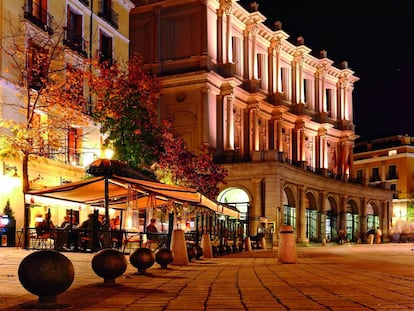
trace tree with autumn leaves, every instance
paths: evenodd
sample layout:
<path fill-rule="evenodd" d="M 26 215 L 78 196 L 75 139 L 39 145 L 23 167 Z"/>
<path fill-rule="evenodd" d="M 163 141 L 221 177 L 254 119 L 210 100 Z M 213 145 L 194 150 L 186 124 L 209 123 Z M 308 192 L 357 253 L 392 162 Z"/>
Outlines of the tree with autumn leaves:
<path fill-rule="evenodd" d="M 202 193 L 211 198 L 215 198 L 219 192 L 218 185 L 223 182 L 228 173 L 219 165 L 213 162 L 212 153 L 204 145 L 197 156 L 189 150 L 183 138 L 176 133 L 173 129 L 173 123 L 171 119 L 165 118 L 162 125 L 162 149 L 157 162 L 153 167 L 157 178 L 164 183 L 181 185 L 182 186 L 195 188 Z"/>
<path fill-rule="evenodd" d="M 157 105 L 159 97 L 160 85 L 159 79 L 145 72 L 141 58 L 135 54 L 125 65 L 115 64 L 111 66 L 100 65 L 100 69 L 91 71 L 91 75 L 88 79 L 95 102 L 94 118 L 102 125 L 102 130 L 107 136 L 107 143 L 113 146 L 117 159 L 127 161 L 132 168 L 151 169 L 159 181 L 166 183 L 195 188 L 210 198 L 215 198 L 218 194 L 218 185 L 224 182 L 227 172 L 213 161 L 212 155 L 207 148 L 202 148 L 198 155 L 191 152 L 182 138 L 173 129 L 173 120 L 167 118 L 158 123 Z"/>
<path fill-rule="evenodd" d="M 115 151 L 114 157 L 122 161 L 126 161 L 133 168 L 147 168 L 157 159 L 161 136 L 157 120 L 156 104 L 158 100 L 160 89 L 160 83 L 157 79 L 146 74 L 143 69 L 141 58 L 135 55 L 125 64 L 118 63 L 110 65 L 94 60 L 90 61 L 93 69 L 87 77 L 87 82 L 94 99 L 93 119 L 101 125 L 102 132 L 106 135 L 105 144 Z"/>

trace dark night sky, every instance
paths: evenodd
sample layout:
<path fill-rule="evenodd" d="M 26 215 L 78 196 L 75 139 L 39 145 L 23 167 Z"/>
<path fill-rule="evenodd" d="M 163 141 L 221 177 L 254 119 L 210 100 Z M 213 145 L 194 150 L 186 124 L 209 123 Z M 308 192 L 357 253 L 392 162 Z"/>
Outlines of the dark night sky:
<path fill-rule="evenodd" d="M 292 41 L 299 36 L 303 36 L 305 40 L 305 45 L 312 49 L 313 54 L 323 49 L 327 50 L 328 58 L 337 63 L 346 60 L 350 69 L 354 71 L 356 76 L 361 79 L 354 84 L 353 101 L 355 130 L 361 140 L 399 134 L 406 134 L 414 136 L 414 99 L 414 0 L 389 0 L 375 1 L 351 0 L 339 2 L 328 0 L 258 0 L 260 12 L 267 17 L 266 23 L 270 28 L 274 21 L 278 20 L 282 22 L 284 31 L 289 34 Z M 239 3 L 243 5 L 250 3 L 250 0 L 240 0 Z"/>

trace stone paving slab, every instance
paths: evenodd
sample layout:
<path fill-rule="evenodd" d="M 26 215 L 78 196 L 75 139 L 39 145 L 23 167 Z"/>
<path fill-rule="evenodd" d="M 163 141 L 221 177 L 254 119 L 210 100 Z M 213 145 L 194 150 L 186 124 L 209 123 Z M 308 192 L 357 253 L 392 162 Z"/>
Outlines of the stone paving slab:
<path fill-rule="evenodd" d="M 134 310 L 168 311 L 189 310 L 193 311 L 246 310 L 274 311 L 281 310 L 332 310 L 336 311 L 375 310 L 387 311 L 414 310 L 414 244 L 382 244 L 380 245 L 340 245 L 297 247 L 298 262 L 293 264 L 284 264 L 277 261 L 277 250 L 255 250 L 251 252 L 236 253 L 210 259 L 194 260 L 186 266 L 177 266 L 169 265 L 169 269 L 161 269 L 157 263 L 148 270 L 146 274 L 137 274 L 137 269 L 130 264 L 128 254 L 128 267 L 126 272 L 116 280 L 115 286 L 103 286 L 103 280 L 92 271 L 91 260 L 95 254 L 83 253 L 62 253 L 73 262 L 75 270 L 74 281 L 68 290 L 58 296 L 58 303 L 69 305 L 71 310 L 121 310 L 130 311 Z M 15 248 L 0 248 L 0 310 L 25 310 L 24 305 L 28 303 L 36 303 L 38 298 L 23 288 L 18 279 L 18 267 L 21 260 L 34 251 Z"/>

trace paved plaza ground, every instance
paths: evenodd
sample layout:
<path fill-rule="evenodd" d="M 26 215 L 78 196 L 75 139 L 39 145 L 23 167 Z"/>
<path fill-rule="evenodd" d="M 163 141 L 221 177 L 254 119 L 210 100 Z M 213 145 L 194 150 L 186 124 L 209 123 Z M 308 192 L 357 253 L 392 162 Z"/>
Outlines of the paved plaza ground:
<path fill-rule="evenodd" d="M 94 273 L 91 266 L 91 260 L 95 254 L 81 253 L 62 253 L 73 262 L 75 270 L 74 281 L 68 290 L 58 296 L 58 303 L 68 305 L 71 310 L 147 310 L 156 311 L 189 310 L 193 311 L 226 310 L 339 310 L 343 311 L 368 310 L 414 310 L 414 244 L 405 244 L 304 246 L 296 248 L 298 260 L 292 264 L 278 263 L 277 249 L 237 253 L 208 259 L 192 260 L 187 266 L 177 266 L 169 265 L 167 269 L 163 269 L 156 263 L 143 275 L 136 274 L 137 269 L 132 266 L 127 255 L 128 265 L 127 271 L 116 280 L 115 286 L 103 287 L 103 280 Z M 38 298 L 22 287 L 18 277 L 18 268 L 21 260 L 34 251 L 15 248 L 0 248 L 0 310 L 27 310 L 27 304 L 38 302 Z"/>

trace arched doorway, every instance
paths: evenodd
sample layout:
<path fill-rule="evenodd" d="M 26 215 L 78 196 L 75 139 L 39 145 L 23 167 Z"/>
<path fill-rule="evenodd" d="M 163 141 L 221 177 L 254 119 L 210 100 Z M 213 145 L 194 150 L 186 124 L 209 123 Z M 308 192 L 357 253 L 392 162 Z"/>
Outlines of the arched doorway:
<path fill-rule="evenodd" d="M 283 193 L 283 224 L 284 224 L 292 226 L 295 231 L 296 228 L 296 216 L 295 199 L 294 201 L 295 196 L 293 190 L 289 187 L 285 187 Z"/>
<path fill-rule="evenodd" d="M 248 219 L 249 219 L 248 215 L 250 203 L 250 198 L 247 192 L 243 189 L 235 187 L 231 187 L 222 191 L 218 196 L 218 201 L 233 206 L 238 210 L 240 214 L 239 225 L 239 230 L 242 234 L 242 236 L 244 239 L 247 235 L 249 228 Z"/>
<path fill-rule="evenodd" d="M 367 227 L 368 229 L 372 228 L 376 229 L 379 225 L 379 217 L 376 205 L 372 202 L 368 202 L 367 207 Z"/>
<path fill-rule="evenodd" d="M 311 242 L 317 242 L 319 241 L 318 234 L 318 224 L 320 221 L 319 212 L 318 214 L 317 207 L 316 198 L 312 192 L 308 192 L 307 194 L 306 192 L 305 202 L 304 202 L 306 210 L 306 238 Z"/>
<path fill-rule="evenodd" d="M 338 237 L 338 205 L 334 197 L 330 196 L 327 197 L 326 208 L 326 237 L 327 241 L 331 242 L 332 241 L 337 241 Z"/>
<path fill-rule="evenodd" d="M 356 242 L 359 238 L 360 234 L 359 229 L 359 217 L 357 204 L 353 200 L 349 200 L 347 203 L 346 220 L 346 224 L 347 240 L 349 241 Z"/>

